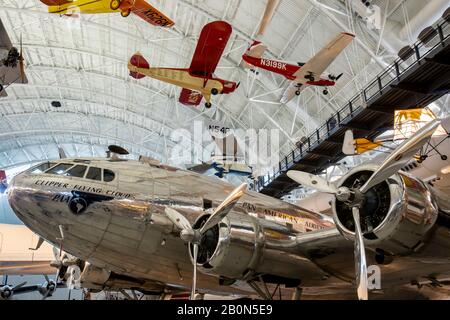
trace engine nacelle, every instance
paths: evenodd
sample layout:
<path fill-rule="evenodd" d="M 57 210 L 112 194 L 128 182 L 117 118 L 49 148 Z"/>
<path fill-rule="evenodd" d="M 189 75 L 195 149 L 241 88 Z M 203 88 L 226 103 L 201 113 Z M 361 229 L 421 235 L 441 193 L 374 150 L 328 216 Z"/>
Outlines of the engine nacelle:
<path fill-rule="evenodd" d="M 199 270 L 204 273 L 222 277 L 226 279 L 241 279 L 245 280 L 253 278 L 258 275 L 262 275 L 267 283 L 272 281 L 289 285 L 295 285 L 303 274 L 299 274 L 299 260 L 305 261 L 298 255 L 296 243 L 296 235 L 290 228 L 269 221 L 248 215 L 236 214 L 231 212 L 219 224 L 208 230 L 202 240 L 198 250 L 197 265 Z M 207 214 L 199 217 L 193 228 L 200 228 L 210 216 Z M 192 245 L 190 253 L 192 259 Z"/>
<path fill-rule="evenodd" d="M 361 227 L 364 234 L 365 246 L 377 249 L 390 255 L 397 255 L 410 253 L 420 248 L 426 238 L 427 233 L 434 225 L 438 216 L 438 210 L 436 202 L 430 191 L 422 181 L 403 173 L 398 173 L 367 191 L 364 203 L 360 209 L 361 219 Z M 353 240 L 355 228 L 351 210 L 345 203 L 337 200 L 332 205 L 334 216 L 335 224 L 344 237 Z M 365 183 L 377 167 L 373 165 L 366 165 L 351 171 L 339 180 L 338 187 L 343 186 L 357 188 Z"/>

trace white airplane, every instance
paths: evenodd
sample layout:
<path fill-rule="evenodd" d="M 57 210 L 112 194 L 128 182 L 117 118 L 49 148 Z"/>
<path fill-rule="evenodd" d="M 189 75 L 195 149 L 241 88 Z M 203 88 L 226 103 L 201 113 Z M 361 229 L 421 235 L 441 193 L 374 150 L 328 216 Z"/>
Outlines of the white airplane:
<path fill-rule="evenodd" d="M 323 94 L 328 94 L 327 86 L 335 86 L 337 80 L 342 76 L 342 74 L 336 75 L 324 73 L 327 68 L 336 58 L 351 42 L 355 36 L 349 33 L 343 32 L 334 38 L 313 57 L 305 63 L 299 63 L 296 65 L 290 64 L 286 62 L 262 58 L 267 47 L 258 41 L 254 41 L 247 51 L 243 54 L 243 67 L 251 69 L 255 67 L 261 68 L 281 75 L 291 81 L 291 82 L 284 92 L 280 103 L 288 103 L 295 95 L 299 95 L 304 88 L 310 85 L 324 87 Z"/>
<path fill-rule="evenodd" d="M 98 290 L 118 286 L 146 291 L 191 289 L 191 298 L 197 293 L 232 294 L 256 294 L 266 299 L 272 299 L 267 289 L 280 285 L 292 288 L 315 289 L 318 295 L 324 292 L 339 294 L 356 286 L 356 298 L 367 299 L 372 286 L 368 281 L 368 267 L 376 264 L 382 275 L 382 291 L 400 286 L 427 282 L 438 283 L 450 277 L 450 237 L 445 198 L 439 198 L 432 187 L 403 172 L 398 172 L 428 140 L 439 125 L 438 120 L 429 123 L 401 145 L 379 165 L 367 164 L 355 168 L 334 184 L 302 172 L 289 171 L 287 175 L 302 184 L 333 195 L 333 218 L 264 195 L 246 190 L 245 183 L 237 188 L 222 181 L 165 165 L 143 157 L 138 161 L 121 159 L 117 155 L 104 159 L 65 159 L 44 162 L 16 176 L 9 185 L 7 193 L 11 207 L 24 224 L 43 238 L 79 259 L 77 264 L 83 269 L 81 280 L 83 287 Z"/>

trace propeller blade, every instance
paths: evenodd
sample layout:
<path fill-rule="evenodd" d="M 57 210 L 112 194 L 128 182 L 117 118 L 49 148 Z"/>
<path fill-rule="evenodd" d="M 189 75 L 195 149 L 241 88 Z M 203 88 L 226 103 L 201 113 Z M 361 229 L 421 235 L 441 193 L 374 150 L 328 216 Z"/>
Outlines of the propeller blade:
<path fill-rule="evenodd" d="M 54 258 L 57 262 L 59 259 L 59 254 L 58 250 L 54 245 L 52 249 Z"/>
<path fill-rule="evenodd" d="M 176 225 L 178 229 L 183 230 L 192 230 L 192 228 L 188 220 L 180 213 L 172 208 L 166 207 L 165 212 L 167 216 L 171 221 L 174 225 Z"/>
<path fill-rule="evenodd" d="M 47 282 L 48 284 L 50 281 L 50 280 L 47 275 L 44 275 L 45 279 Z"/>
<path fill-rule="evenodd" d="M 19 62 L 21 78 L 21 82 L 24 83 L 25 81 L 24 63 L 23 54 L 22 37 L 22 33 L 20 36 L 20 49 Z"/>
<path fill-rule="evenodd" d="M 63 148 L 62 147 L 58 147 L 58 152 L 60 160 L 61 159 L 67 158 L 67 156 Z"/>
<path fill-rule="evenodd" d="M 346 155 L 353 155 L 356 153 L 355 150 L 355 144 L 353 132 L 352 130 L 346 130 L 345 134 L 342 148 L 342 152 Z"/>
<path fill-rule="evenodd" d="M 353 207 L 352 210 L 353 217 L 355 224 L 355 247 L 354 251 L 355 267 L 358 300 L 368 300 L 368 290 L 367 267 L 365 250 L 362 233 L 360 225 L 360 216 L 358 207 Z"/>
<path fill-rule="evenodd" d="M 190 301 L 195 299 L 196 286 L 197 276 L 197 262 L 198 250 L 198 246 L 197 244 L 193 244 L 193 278 L 192 285 Z"/>
<path fill-rule="evenodd" d="M 213 214 L 208 219 L 200 230 L 200 234 L 204 234 L 208 230 L 214 226 L 220 223 L 220 222 L 231 210 L 234 206 L 244 194 L 244 193 L 247 188 L 247 183 L 243 183 L 238 187 L 234 190 L 232 192 L 215 210 Z"/>
<path fill-rule="evenodd" d="M 12 291 L 14 291 L 24 286 L 27 282 L 25 282 L 27 281 L 23 282 L 17 285 L 12 288 Z"/>
<path fill-rule="evenodd" d="M 406 140 L 389 155 L 367 181 L 360 189 L 361 193 L 366 193 L 369 189 L 393 175 L 405 165 L 426 143 L 440 124 L 439 120 L 435 119 L 427 124 L 416 132 L 413 136 Z"/>
<path fill-rule="evenodd" d="M 304 172 L 300 171 L 291 170 L 286 173 L 291 179 L 300 184 L 314 189 L 321 192 L 330 193 L 334 194 L 338 191 L 335 185 L 318 176 Z"/>

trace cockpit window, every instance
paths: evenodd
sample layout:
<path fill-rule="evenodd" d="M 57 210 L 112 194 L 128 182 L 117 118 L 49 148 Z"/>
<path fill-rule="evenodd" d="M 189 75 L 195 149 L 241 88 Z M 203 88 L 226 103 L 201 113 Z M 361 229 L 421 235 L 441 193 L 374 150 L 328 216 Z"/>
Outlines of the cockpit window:
<path fill-rule="evenodd" d="M 87 167 L 83 165 L 76 165 L 73 167 L 64 174 L 64 175 L 69 176 L 82 178 L 84 175 L 87 169 Z"/>
<path fill-rule="evenodd" d="M 67 163 L 61 163 L 46 171 L 46 173 L 53 174 L 61 174 L 65 172 L 67 170 L 73 166 L 73 164 Z"/>
<path fill-rule="evenodd" d="M 103 181 L 105 182 L 109 182 L 113 180 L 114 180 L 115 176 L 114 172 L 110 171 L 112 170 L 104 169 L 103 176 Z"/>
<path fill-rule="evenodd" d="M 43 172 L 56 164 L 55 162 L 44 162 L 46 163 L 42 163 L 30 169 L 29 170 L 30 173 L 38 174 L 39 173 L 43 173 Z"/>
<path fill-rule="evenodd" d="M 86 176 L 87 179 L 89 179 L 101 181 L 102 180 L 102 176 L 101 169 L 96 167 L 90 167 L 88 172 Z"/>

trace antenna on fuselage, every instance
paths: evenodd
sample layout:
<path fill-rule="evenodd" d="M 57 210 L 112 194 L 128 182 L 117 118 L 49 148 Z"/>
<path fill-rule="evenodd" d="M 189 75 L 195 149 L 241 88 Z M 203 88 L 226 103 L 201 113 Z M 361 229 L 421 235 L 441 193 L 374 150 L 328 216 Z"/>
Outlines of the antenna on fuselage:
<path fill-rule="evenodd" d="M 109 145 L 108 147 L 108 151 L 106 151 L 107 157 L 108 158 L 109 158 L 112 160 L 120 160 L 120 155 L 128 155 L 129 153 L 127 150 L 119 146 L 115 145 Z"/>

